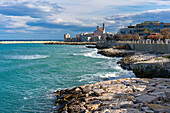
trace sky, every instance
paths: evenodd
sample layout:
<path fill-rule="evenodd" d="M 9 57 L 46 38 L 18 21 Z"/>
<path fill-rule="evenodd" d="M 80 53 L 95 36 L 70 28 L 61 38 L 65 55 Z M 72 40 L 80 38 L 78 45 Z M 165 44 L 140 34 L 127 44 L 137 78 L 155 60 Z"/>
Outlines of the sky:
<path fill-rule="evenodd" d="M 78 34 L 88 32 L 93 32 L 96 28 L 97 25 L 102 26 L 102 22 L 106 24 L 106 32 L 118 33 L 116 32 L 124 26 L 133 25 L 140 23 L 144 21 L 158 21 L 168 23 L 170 23 L 170 0 L 0 0 L 0 40 L 63 40 L 63 35 L 66 33 L 70 33 L 71 37 L 75 37 L 77 33 Z"/>

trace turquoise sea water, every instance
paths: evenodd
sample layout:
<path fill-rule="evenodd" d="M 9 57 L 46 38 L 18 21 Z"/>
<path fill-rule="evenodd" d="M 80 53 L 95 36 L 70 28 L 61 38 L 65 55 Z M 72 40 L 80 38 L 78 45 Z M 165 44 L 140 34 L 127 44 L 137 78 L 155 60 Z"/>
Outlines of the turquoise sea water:
<path fill-rule="evenodd" d="M 20 113 L 27 112 L 31 113 L 38 112 L 52 112 L 56 110 L 55 103 L 55 96 L 53 93 L 54 91 L 62 89 L 69 88 L 86 84 L 94 83 L 100 81 L 125 77 L 134 77 L 134 74 L 130 71 L 123 70 L 116 62 L 119 58 L 111 58 L 107 57 L 97 54 L 97 49 L 89 49 L 84 46 L 64 45 L 54 45 L 32 44 L 9 44 L 5 45 L 0 45 L 0 113 Z"/>

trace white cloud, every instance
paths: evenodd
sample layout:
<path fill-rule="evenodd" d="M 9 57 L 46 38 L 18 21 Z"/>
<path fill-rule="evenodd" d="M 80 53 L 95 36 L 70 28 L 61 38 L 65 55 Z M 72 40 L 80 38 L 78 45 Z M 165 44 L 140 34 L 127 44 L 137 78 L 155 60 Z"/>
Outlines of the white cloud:
<path fill-rule="evenodd" d="M 4 32 L 11 33 L 33 33 L 31 31 L 21 30 L 7 30 Z"/>
<path fill-rule="evenodd" d="M 53 8 L 47 5 L 45 6 L 41 6 L 34 4 L 27 4 L 25 5 L 29 8 L 32 8 L 39 9 L 45 12 L 51 12 Z"/>
<path fill-rule="evenodd" d="M 39 20 L 40 19 L 34 18 L 29 17 L 31 16 L 4 16 L 6 21 L 9 21 L 9 23 L 7 23 L 6 27 L 9 28 L 17 28 L 26 27 L 30 27 L 25 23 L 30 22 L 31 22 Z"/>
<path fill-rule="evenodd" d="M 24 28 L 29 31 L 43 30 L 46 28 L 31 26 L 27 25 L 27 22 L 34 22 L 38 21 L 55 24 L 70 25 L 74 25 L 86 27 L 93 27 L 102 23 L 105 22 L 107 26 L 114 26 L 116 23 L 116 26 L 121 26 L 133 23 L 137 19 L 141 20 L 136 16 L 141 16 L 142 14 L 146 15 L 146 13 L 150 13 L 151 14 L 155 13 L 159 13 L 163 11 L 170 11 L 170 9 L 164 9 L 150 10 L 137 13 L 134 14 L 126 12 L 126 14 L 121 13 L 121 11 L 120 11 L 114 7 L 135 6 L 144 6 L 142 7 L 143 9 L 145 5 L 150 4 L 166 5 L 170 4 L 170 1 L 158 0 L 118 0 L 120 1 L 114 0 L 62 0 L 12 0 L 0 0 L 0 6 L 8 6 L 23 5 L 28 8 L 38 9 L 44 13 L 35 13 L 35 15 L 37 14 L 41 15 L 41 17 L 35 18 L 34 18 L 28 14 L 28 16 L 12 16 L 0 15 L 0 24 L 5 24 L 3 25 L 7 28 L 14 28 L 12 29 L 19 28 Z M 113 14 L 117 14 L 112 16 L 109 16 Z M 104 17 L 108 17 L 105 20 Z M 132 18 L 135 17 L 136 19 Z M 144 18 L 147 19 L 147 17 Z M 59 8 L 62 7 L 64 8 Z M 53 28 L 48 28 L 51 29 Z"/>
<path fill-rule="evenodd" d="M 150 10 L 141 12 L 144 13 L 148 13 L 146 12 L 151 13 L 159 13 L 165 11 L 170 11 L 170 9 L 157 9 L 155 10 Z M 139 12 L 139 14 L 140 14 L 140 13 Z"/>

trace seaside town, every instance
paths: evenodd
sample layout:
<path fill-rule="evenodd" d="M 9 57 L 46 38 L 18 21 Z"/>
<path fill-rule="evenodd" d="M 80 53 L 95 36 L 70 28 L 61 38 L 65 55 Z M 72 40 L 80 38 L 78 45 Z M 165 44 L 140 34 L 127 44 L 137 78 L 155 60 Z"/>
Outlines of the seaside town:
<path fill-rule="evenodd" d="M 90 33 L 85 33 L 77 34 L 75 38 L 71 38 L 69 33 L 64 34 L 64 41 L 26 41 L 16 42 L 18 41 L 10 42 L 3 42 L 6 43 L 37 43 L 65 45 L 84 45 L 88 48 L 97 48 L 96 53 L 108 57 L 117 57 L 121 59 L 115 61 L 121 68 L 125 70 L 132 71 L 135 75 L 135 77 L 128 77 L 117 79 L 113 79 L 86 85 L 70 88 L 72 89 L 61 89 L 54 92 L 56 96 L 55 103 L 55 111 L 59 113 L 124 113 L 169 113 L 170 109 L 170 56 L 170 23 L 167 23 L 155 21 L 145 21 L 145 22 L 131 26 L 133 25 L 122 27 L 124 28 L 119 29 L 117 33 L 112 33 L 106 32 L 106 27 L 104 23 L 101 29 L 98 25 L 96 28 L 97 29 Z"/>
<path fill-rule="evenodd" d="M 103 27 L 101 28 L 100 29 L 98 25 L 95 31 L 91 33 L 84 33 L 78 34 L 77 33 L 76 38 L 71 38 L 69 33 L 66 33 L 64 36 L 64 41 L 67 42 L 95 42 L 103 40 L 134 40 L 143 39 L 160 40 L 170 39 L 170 33 L 169 35 L 170 29 L 170 23 L 166 23 L 157 21 L 146 21 L 144 22 L 139 24 L 133 25 L 135 26 L 129 25 L 131 26 L 126 26 L 123 28 L 119 29 L 117 33 L 110 33 L 105 31 L 105 25 L 103 22 Z"/>
<path fill-rule="evenodd" d="M 0 0 L 0 100 L 0 113 L 170 113 L 170 0 L 79 0 Z"/>

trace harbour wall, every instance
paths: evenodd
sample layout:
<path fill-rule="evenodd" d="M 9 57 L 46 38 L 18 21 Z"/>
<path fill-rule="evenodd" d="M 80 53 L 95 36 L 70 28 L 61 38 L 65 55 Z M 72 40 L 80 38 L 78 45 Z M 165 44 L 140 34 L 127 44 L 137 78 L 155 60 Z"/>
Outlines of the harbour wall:
<path fill-rule="evenodd" d="M 128 45 L 127 44 L 132 48 L 130 49 L 142 51 L 154 52 L 169 53 L 170 53 L 170 43 L 167 42 L 169 41 L 161 42 L 163 41 L 157 42 L 159 41 L 155 42 L 150 42 L 152 41 L 148 42 L 150 41 L 147 42 L 143 40 L 139 41 L 103 41 L 97 42 L 96 46 L 98 47 L 96 48 L 112 48 L 114 46 Z"/>
<path fill-rule="evenodd" d="M 43 43 L 46 44 L 50 44 L 63 45 L 96 45 L 96 42 L 70 42 L 56 41 L 50 41 L 52 42 Z"/>

